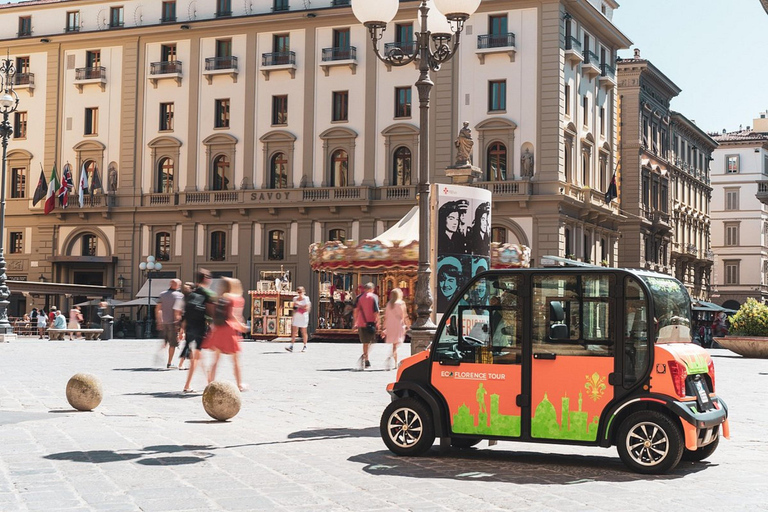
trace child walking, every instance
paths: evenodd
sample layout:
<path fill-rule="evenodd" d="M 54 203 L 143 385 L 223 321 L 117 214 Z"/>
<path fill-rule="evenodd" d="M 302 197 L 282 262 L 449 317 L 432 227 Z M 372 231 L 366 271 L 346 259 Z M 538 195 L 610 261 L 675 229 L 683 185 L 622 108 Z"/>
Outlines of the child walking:
<path fill-rule="evenodd" d="M 396 369 L 398 364 L 398 348 L 404 341 L 407 327 L 410 324 L 405 303 L 403 300 L 403 294 L 401 288 L 394 288 L 390 293 L 388 302 L 385 311 L 384 321 L 385 341 L 392 346 L 392 354 L 387 360 L 387 365 L 388 369 Z"/>
<path fill-rule="evenodd" d="M 215 378 L 217 367 L 221 354 L 232 355 L 236 382 L 241 391 L 247 390 L 247 385 L 242 382 L 239 356 L 240 348 L 240 339 L 246 328 L 242 315 L 244 306 L 243 289 L 240 280 L 224 277 L 222 293 L 216 303 L 211 329 L 202 344 L 202 348 L 215 350 L 214 360 L 208 375 L 208 383 L 212 382 Z"/>

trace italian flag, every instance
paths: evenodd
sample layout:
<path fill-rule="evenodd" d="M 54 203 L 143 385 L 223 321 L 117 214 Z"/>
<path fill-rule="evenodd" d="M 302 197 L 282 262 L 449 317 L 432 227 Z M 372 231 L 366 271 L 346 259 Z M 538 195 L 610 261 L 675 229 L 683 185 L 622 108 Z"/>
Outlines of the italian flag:
<path fill-rule="evenodd" d="M 60 186 L 57 176 L 56 171 L 56 166 L 54 162 L 54 164 L 48 186 L 48 190 L 46 195 L 46 199 L 44 207 L 44 213 L 47 214 L 54 210 L 57 192 Z"/>

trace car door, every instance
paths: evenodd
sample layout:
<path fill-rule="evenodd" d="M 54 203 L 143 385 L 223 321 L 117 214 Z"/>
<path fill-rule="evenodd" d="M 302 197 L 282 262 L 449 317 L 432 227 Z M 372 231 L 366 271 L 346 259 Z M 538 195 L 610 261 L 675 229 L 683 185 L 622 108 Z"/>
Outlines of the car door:
<path fill-rule="evenodd" d="M 522 333 L 522 315 L 518 297 L 520 275 L 486 276 L 476 280 L 462 298 L 447 313 L 448 317 L 442 332 L 438 335 L 433 360 L 431 383 L 442 395 L 448 405 L 452 433 L 459 434 L 480 435 L 486 437 L 519 437 L 521 433 L 521 410 L 516 398 L 521 393 Z"/>

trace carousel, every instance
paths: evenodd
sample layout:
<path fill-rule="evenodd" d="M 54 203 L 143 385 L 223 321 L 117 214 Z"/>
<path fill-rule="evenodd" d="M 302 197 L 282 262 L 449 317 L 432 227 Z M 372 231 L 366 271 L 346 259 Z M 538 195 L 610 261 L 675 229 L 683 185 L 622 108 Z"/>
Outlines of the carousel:
<path fill-rule="evenodd" d="M 311 266 L 318 276 L 318 303 L 316 309 L 317 321 L 313 339 L 325 341 L 357 340 L 357 333 L 353 325 L 353 302 L 366 283 L 372 282 L 380 299 L 380 307 L 383 311 L 392 288 L 401 288 L 412 321 L 416 318 L 414 299 L 419 257 L 418 228 L 419 207 L 414 207 L 399 222 L 376 238 L 355 243 L 351 240 L 311 244 L 309 249 Z M 530 248 L 514 244 L 502 244 L 492 243 L 491 248 L 492 269 L 530 266 Z"/>

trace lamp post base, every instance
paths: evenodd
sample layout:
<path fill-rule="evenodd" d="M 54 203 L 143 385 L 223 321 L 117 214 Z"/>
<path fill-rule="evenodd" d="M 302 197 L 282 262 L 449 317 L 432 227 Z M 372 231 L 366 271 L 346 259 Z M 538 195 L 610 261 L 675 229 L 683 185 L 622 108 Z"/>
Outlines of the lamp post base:
<path fill-rule="evenodd" d="M 9 333 L 0 333 L 0 343 L 6 343 L 17 340 L 17 336 L 16 334 L 12 332 L 7 332 Z"/>
<path fill-rule="evenodd" d="M 411 355 L 414 355 L 425 350 L 433 340 L 436 332 L 436 328 L 433 327 L 429 328 L 412 328 L 410 333 L 411 337 Z"/>

